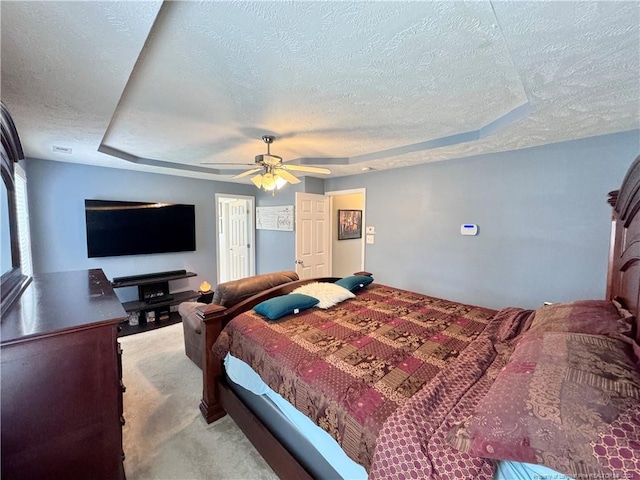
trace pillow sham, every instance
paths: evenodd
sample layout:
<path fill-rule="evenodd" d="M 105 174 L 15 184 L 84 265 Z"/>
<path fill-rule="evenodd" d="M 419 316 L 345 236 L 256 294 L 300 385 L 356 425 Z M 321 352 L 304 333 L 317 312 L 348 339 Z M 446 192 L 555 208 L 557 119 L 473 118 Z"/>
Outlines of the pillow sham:
<path fill-rule="evenodd" d="M 292 313 L 298 313 L 303 310 L 310 308 L 318 304 L 318 299 L 307 295 L 299 294 L 291 294 L 275 297 L 264 301 L 255 306 L 253 310 L 271 320 L 275 320 Z"/>
<path fill-rule="evenodd" d="M 367 286 L 374 281 L 371 276 L 358 275 L 354 275 L 339 279 L 334 283 L 341 286 L 352 292 L 357 291 Z"/>
<path fill-rule="evenodd" d="M 630 478 L 624 475 L 640 470 L 640 376 L 626 352 L 625 342 L 605 336 L 555 332 L 538 335 L 525 335 L 514 351 L 508 363 L 498 376 L 487 394 L 479 403 L 473 415 L 450 431 L 448 442 L 458 450 L 481 457 L 541 464 L 575 478 L 588 473 L 617 475 L 621 478 Z"/>
<path fill-rule="evenodd" d="M 581 300 L 569 303 L 556 303 L 539 308 L 535 311 L 528 331 L 541 333 L 552 332 L 567 332 L 600 335 L 622 334 L 628 336 L 632 335 L 633 317 L 625 317 L 621 315 L 613 302 L 602 300 Z"/>
<path fill-rule="evenodd" d="M 317 305 L 318 308 L 325 309 L 329 308 L 349 298 L 355 297 L 355 294 L 343 287 L 334 283 L 324 282 L 313 282 L 294 289 L 293 293 L 298 293 L 308 295 L 316 298 L 319 302 Z"/>

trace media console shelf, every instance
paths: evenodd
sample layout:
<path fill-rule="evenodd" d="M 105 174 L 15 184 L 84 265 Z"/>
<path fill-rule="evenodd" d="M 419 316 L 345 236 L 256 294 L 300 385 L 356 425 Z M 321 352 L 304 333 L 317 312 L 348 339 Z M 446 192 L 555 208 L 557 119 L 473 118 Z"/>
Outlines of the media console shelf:
<path fill-rule="evenodd" d="M 181 322 L 180 316 L 171 307 L 186 301 L 194 300 L 201 295 L 197 292 L 191 290 L 176 292 L 169 292 L 169 281 L 196 276 L 198 274 L 184 270 L 173 271 L 114 278 L 111 284 L 113 288 L 120 288 L 138 286 L 138 300 L 123 302 L 123 307 L 128 314 L 138 314 L 138 325 L 132 325 L 127 321 L 122 324 L 119 336 L 124 336 Z M 156 319 L 152 322 L 147 322 L 147 312 L 153 312 Z"/>
<path fill-rule="evenodd" d="M 113 288 L 117 288 L 131 286 L 135 286 L 163 282 L 196 276 L 197 274 L 192 272 L 188 272 L 184 270 L 177 270 L 175 271 L 161 272 L 153 274 L 146 274 L 134 276 L 120 277 L 115 277 L 111 283 Z"/>

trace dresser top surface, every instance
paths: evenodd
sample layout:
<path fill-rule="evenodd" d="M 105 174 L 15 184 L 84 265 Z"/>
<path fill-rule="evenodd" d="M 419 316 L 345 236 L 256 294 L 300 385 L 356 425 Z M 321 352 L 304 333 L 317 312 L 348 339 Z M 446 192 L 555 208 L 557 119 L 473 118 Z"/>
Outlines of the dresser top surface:
<path fill-rule="evenodd" d="M 0 338 L 2 344 L 73 330 L 108 324 L 118 323 L 126 318 L 126 313 L 101 268 L 77 271 L 48 273 L 35 275 L 31 283 L 3 317 L 0 324 Z"/>

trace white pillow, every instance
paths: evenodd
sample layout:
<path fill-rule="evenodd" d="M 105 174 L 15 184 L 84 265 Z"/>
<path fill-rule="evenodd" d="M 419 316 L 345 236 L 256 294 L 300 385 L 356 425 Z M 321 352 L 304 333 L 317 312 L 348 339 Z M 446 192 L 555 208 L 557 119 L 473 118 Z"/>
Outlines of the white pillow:
<path fill-rule="evenodd" d="M 322 282 L 313 282 L 299 287 L 290 293 L 300 293 L 311 296 L 319 300 L 319 302 L 316 306 L 323 309 L 329 308 L 346 299 L 355 297 L 355 294 L 343 287 L 334 283 Z"/>

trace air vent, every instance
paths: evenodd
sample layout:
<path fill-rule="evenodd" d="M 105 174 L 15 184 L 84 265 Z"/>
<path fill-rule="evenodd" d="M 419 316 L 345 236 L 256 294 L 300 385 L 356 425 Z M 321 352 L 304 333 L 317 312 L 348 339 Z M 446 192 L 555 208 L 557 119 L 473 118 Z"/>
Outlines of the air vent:
<path fill-rule="evenodd" d="M 72 152 L 72 148 L 53 145 L 52 147 L 52 151 L 55 153 L 71 154 Z"/>

